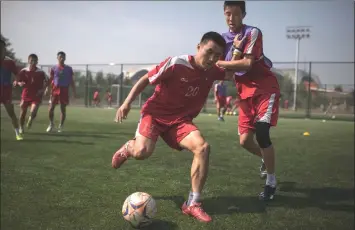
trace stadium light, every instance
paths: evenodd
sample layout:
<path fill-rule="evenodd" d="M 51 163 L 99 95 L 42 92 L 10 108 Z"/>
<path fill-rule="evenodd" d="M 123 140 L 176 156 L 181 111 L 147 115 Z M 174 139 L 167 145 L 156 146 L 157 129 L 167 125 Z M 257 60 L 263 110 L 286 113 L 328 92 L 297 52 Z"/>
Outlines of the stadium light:
<path fill-rule="evenodd" d="M 296 41 L 296 62 L 295 67 L 294 86 L 294 97 L 293 110 L 296 110 L 297 91 L 298 81 L 298 73 L 299 55 L 300 43 L 301 39 L 305 39 L 310 38 L 311 28 L 310 26 L 288 26 L 290 27 L 286 27 L 286 35 L 287 39 L 295 39 Z"/>
<path fill-rule="evenodd" d="M 113 63 L 109 63 L 110 66 L 115 66 L 117 64 Z"/>

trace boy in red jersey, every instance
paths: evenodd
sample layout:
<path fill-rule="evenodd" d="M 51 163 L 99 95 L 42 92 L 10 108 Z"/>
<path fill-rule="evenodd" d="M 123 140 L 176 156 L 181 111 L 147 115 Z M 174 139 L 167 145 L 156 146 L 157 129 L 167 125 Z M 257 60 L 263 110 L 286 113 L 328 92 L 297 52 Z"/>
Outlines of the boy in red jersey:
<path fill-rule="evenodd" d="M 232 103 L 233 97 L 231 96 L 227 96 L 226 99 L 226 111 L 228 112 L 232 112 Z"/>
<path fill-rule="evenodd" d="M 93 102 L 96 107 L 98 107 L 100 102 L 100 100 L 99 91 L 97 90 L 96 89 L 93 95 Z"/>
<path fill-rule="evenodd" d="M 111 108 L 112 104 L 112 95 L 109 89 L 106 91 L 106 98 L 108 105 L 109 108 Z"/>
<path fill-rule="evenodd" d="M 243 24 L 242 21 L 246 14 L 245 9 L 245 1 L 225 1 L 224 6 L 224 12 L 227 23 L 229 27 L 229 32 L 222 34 L 227 43 L 226 57 L 225 61 L 218 62 L 218 66 L 231 70 L 235 70 L 243 66 L 247 67 L 248 71 L 240 71 L 235 73 L 235 81 L 237 90 L 240 97 L 239 108 L 238 130 L 240 135 L 240 144 L 247 150 L 263 159 L 263 163 L 260 169 L 264 177 L 264 170 L 267 170 L 266 183 L 263 192 L 258 196 L 262 200 L 272 200 L 276 191 L 275 164 L 275 155 L 269 132 L 271 126 L 276 126 L 278 118 L 278 114 L 280 91 L 276 77 L 271 70 L 272 64 L 270 60 L 264 56 L 263 51 L 262 34 L 258 28 Z M 239 39 L 246 39 L 239 48 L 234 47 L 233 43 Z M 258 145 L 254 141 L 254 134 L 255 134 Z"/>
<path fill-rule="evenodd" d="M 52 86 L 51 93 L 51 101 L 49 109 L 49 117 L 50 123 L 46 131 L 51 132 L 54 126 L 54 110 L 57 104 L 60 103 L 61 113 L 61 118 L 59 126 L 57 132 L 61 132 L 63 128 L 64 122 L 66 118 L 66 107 L 69 103 L 69 86 L 73 87 L 72 88 L 73 94 L 73 98 L 77 97 L 76 96 L 76 91 L 72 67 L 65 65 L 66 55 L 64 52 L 61 51 L 57 53 L 58 64 L 52 67 L 50 71 L 50 77 L 49 82 Z M 49 87 L 47 87 L 46 92 L 47 92 Z"/>
<path fill-rule="evenodd" d="M 23 87 L 20 107 L 21 105 L 20 122 L 20 133 L 23 134 L 24 130 L 23 126 L 24 126 L 27 110 L 29 106 L 31 106 L 30 113 L 27 124 L 28 130 L 31 126 L 33 121 L 37 114 L 40 104 L 41 104 L 44 91 L 47 84 L 47 79 L 43 71 L 37 67 L 38 59 L 37 54 L 30 54 L 28 58 L 28 62 L 29 66 L 21 70 L 18 75 L 18 80 L 17 84 Z"/>
<path fill-rule="evenodd" d="M 214 95 L 216 103 L 217 114 L 219 122 L 220 121 L 224 121 L 224 115 L 226 111 L 226 103 L 227 89 L 227 85 L 224 84 L 224 81 L 219 81 L 216 85 L 215 83 L 214 91 Z"/>
<path fill-rule="evenodd" d="M 13 126 L 15 131 L 17 141 L 18 140 L 23 140 L 23 137 L 21 133 L 20 135 L 19 128 L 18 119 L 17 119 L 12 102 L 12 89 L 13 85 L 16 85 L 16 80 L 13 84 L 12 81 L 12 75 L 17 75 L 18 70 L 14 61 L 5 57 L 5 46 L 6 46 L 5 42 L 1 38 L 0 43 L 0 65 L 0 104 L 3 104 L 8 114 L 12 121 Z"/>
<path fill-rule="evenodd" d="M 207 177 L 209 160 L 210 147 L 196 126 L 192 121 L 200 112 L 204 105 L 215 80 L 227 80 L 233 77 L 233 72 L 227 73 L 222 69 L 218 68 L 215 64 L 223 55 L 225 47 L 225 42 L 222 36 L 215 32 L 209 32 L 204 34 L 197 47 L 197 54 L 194 56 L 186 55 L 169 58 L 164 61 L 150 71 L 135 84 L 125 101 L 117 111 L 116 116 L 116 121 L 122 122 L 126 117 L 130 109 L 130 105 L 149 83 L 156 86 L 154 94 L 146 101 L 141 111 L 141 118 L 137 128 L 135 138 L 127 142 L 113 155 L 112 164 L 113 168 L 118 168 L 130 157 L 140 160 L 148 158 L 153 153 L 156 142 L 159 136 L 172 148 L 178 150 L 186 149 L 192 152 L 194 156 L 191 168 L 191 180 L 192 188 L 187 201 L 182 206 L 182 212 L 204 222 L 208 222 L 212 220 L 210 216 L 204 212 L 199 202 L 201 193 Z"/>

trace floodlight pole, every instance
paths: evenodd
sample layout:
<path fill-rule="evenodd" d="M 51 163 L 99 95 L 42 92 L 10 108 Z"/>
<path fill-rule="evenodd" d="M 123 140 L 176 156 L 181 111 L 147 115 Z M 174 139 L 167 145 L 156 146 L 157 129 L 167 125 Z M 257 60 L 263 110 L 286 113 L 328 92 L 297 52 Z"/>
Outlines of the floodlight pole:
<path fill-rule="evenodd" d="M 308 26 L 298 26 L 294 27 L 287 27 L 286 30 L 287 39 L 296 39 L 296 58 L 294 79 L 293 106 L 293 110 L 297 110 L 296 102 L 297 104 L 297 89 L 298 87 L 299 59 L 300 43 L 301 39 L 310 37 L 310 27 Z"/>

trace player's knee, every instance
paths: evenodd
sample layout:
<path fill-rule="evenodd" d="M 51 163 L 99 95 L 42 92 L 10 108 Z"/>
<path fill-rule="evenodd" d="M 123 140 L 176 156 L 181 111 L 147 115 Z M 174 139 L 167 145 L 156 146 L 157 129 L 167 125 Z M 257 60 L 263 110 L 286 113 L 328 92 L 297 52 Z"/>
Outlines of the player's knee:
<path fill-rule="evenodd" d="M 203 143 L 195 147 L 194 151 L 193 151 L 195 156 L 199 157 L 200 158 L 207 158 L 209 156 L 210 150 L 210 145 L 206 142 Z"/>
<path fill-rule="evenodd" d="M 137 160 L 143 160 L 148 158 L 152 155 L 153 151 L 149 151 L 145 146 L 141 146 L 139 147 L 135 147 L 133 150 L 133 157 Z"/>
<path fill-rule="evenodd" d="M 270 141 L 270 136 L 269 132 L 270 128 L 270 124 L 269 124 L 265 122 L 257 122 L 255 126 L 256 130 L 256 139 L 261 149 L 262 148 L 267 148 L 271 146 L 272 144 L 271 139 Z"/>
<path fill-rule="evenodd" d="M 240 135 L 240 137 L 239 142 L 242 147 L 246 149 L 247 149 L 252 145 L 254 144 L 255 146 L 254 141 L 254 136 L 249 134 L 249 133 L 245 134 Z"/>

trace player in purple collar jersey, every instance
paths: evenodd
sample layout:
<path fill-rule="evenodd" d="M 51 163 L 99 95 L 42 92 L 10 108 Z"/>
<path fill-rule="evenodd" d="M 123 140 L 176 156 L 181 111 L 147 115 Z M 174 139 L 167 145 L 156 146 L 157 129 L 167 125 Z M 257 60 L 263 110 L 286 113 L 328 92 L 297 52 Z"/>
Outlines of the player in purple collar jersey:
<path fill-rule="evenodd" d="M 61 132 L 63 128 L 64 122 L 66 118 L 66 107 L 69 103 L 69 86 L 72 86 L 73 96 L 75 99 L 76 91 L 73 74 L 73 69 L 69 66 L 64 63 L 66 58 L 66 54 L 62 51 L 57 53 L 58 64 L 52 67 L 50 71 L 50 77 L 46 91 L 48 91 L 48 89 L 51 85 L 51 101 L 49 109 L 49 115 L 50 123 L 46 131 L 51 132 L 54 127 L 54 110 L 56 105 L 60 103 L 61 114 L 61 118 L 60 123 L 58 127 L 58 132 Z"/>
<path fill-rule="evenodd" d="M 263 159 L 261 170 L 262 176 L 266 175 L 266 183 L 264 191 L 259 196 L 261 200 L 269 200 L 273 199 L 276 188 L 275 167 L 275 155 L 269 132 L 271 126 L 276 126 L 278 118 L 278 112 L 280 92 L 279 86 L 276 77 L 271 71 L 272 63 L 263 53 L 262 33 L 259 28 L 243 24 L 243 20 L 246 14 L 245 7 L 245 1 L 224 1 L 224 13 L 229 30 L 221 35 L 226 39 L 227 49 L 225 55 L 225 61 L 219 61 L 217 64 L 221 67 L 231 70 L 244 67 L 244 71 L 237 71 L 235 75 L 235 81 L 237 90 L 240 97 L 238 125 L 238 132 L 240 136 L 240 144 L 247 150 Z M 244 40 L 239 47 L 235 47 L 235 42 L 241 39 Z M 257 143 L 253 140 L 255 135 Z"/>

